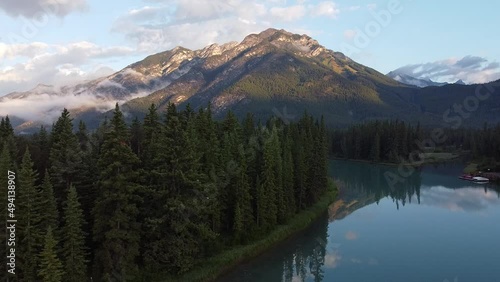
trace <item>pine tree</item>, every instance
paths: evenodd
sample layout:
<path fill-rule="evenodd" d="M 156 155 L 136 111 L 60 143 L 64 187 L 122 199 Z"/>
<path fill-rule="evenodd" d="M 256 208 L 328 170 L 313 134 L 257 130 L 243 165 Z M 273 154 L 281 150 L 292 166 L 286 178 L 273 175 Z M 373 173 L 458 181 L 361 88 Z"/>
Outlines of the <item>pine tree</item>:
<path fill-rule="evenodd" d="M 19 247 L 20 269 L 23 277 L 25 280 L 30 281 L 34 280 L 36 275 L 36 256 L 35 250 L 36 246 L 35 237 L 36 230 L 34 224 L 38 219 L 39 215 L 35 212 L 36 188 L 35 183 L 36 177 L 36 173 L 34 170 L 34 165 L 31 159 L 30 154 L 27 148 L 23 157 L 18 178 L 19 183 L 18 188 L 18 197 L 17 204 L 19 209 L 18 213 L 18 217 Z"/>
<path fill-rule="evenodd" d="M 64 275 L 63 269 L 61 261 L 58 257 L 56 247 L 57 243 L 53 235 L 52 228 L 49 227 L 46 233 L 44 247 L 42 251 L 39 256 L 40 263 L 38 272 L 38 276 L 40 277 L 42 282 L 61 282 Z M 25 280 L 28 281 L 36 281 L 34 280 Z"/>
<path fill-rule="evenodd" d="M 64 268 L 66 274 L 64 278 L 65 281 L 72 282 L 86 281 L 86 272 L 87 254 L 85 244 L 85 234 L 83 231 L 84 222 L 82 210 L 78 198 L 76 189 L 71 185 L 68 195 L 64 211 L 64 220 L 62 237 L 63 241 L 62 256 L 65 267 Z"/>
<path fill-rule="evenodd" d="M 268 231 L 277 224 L 278 215 L 277 196 L 277 190 L 276 171 L 277 163 L 276 156 L 278 148 L 276 146 L 277 142 L 275 140 L 277 137 L 274 131 L 270 136 L 264 147 L 264 162 L 262 174 L 261 173 L 262 185 L 261 189 L 263 194 L 259 195 L 263 200 L 263 206 L 259 208 L 263 211 L 260 212 L 261 218 L 261 224 L 263 227 L 264 231 Z"/>
<path fill-rule="evenodd" d="M 240 148 L 237 158 L 239 166 L 235 176 L 234 185 L 234 196 L 235 200 L 234 207 L 233 230 L 234 243 L 244 243 L 248 241 L 254 231 L 255 225 L 252 206 L 252 197 L 250 193 L 250 182 L 247 173 L 247 163 L 245 153 L 243 147 Z"/>
<path fill-rule="evenodd" d="M 380 136 L 377 132 L 374 138 L 374 141 L 372 145 L 370 156 L 370 157 L 373 161 L 378 162 L 380 159 Z"/>
<path fill-rule="evenodd" d="M 137 206 L 140 200 L 137 196 L 139 177 L 137 169 L 140 162 L 127 143 L 129 139 L 126 125 L 121 112 L 117 103 L 110 124 L 110 131 L 105 134 L 104 141 L 98 165 L 100 169 L 99 182 L 99 195 L 93 211 L 94 217 L 93 235 L 97 250 L 95 254 L 96 275 L 112 281 L 120 281 L 131 279 L 137 270 L 136 259 L 139 253 L 140 225 L 137 218 L 138 214 Z"/>
<path fill-rule="evenodd" d="M 82 161 L 78 140 L 75 134 L 73 134 L 73 126 L 69 111 L 65 108 L 52 129 L 51 139 L 50 162 L 50 174 L 52 178 L 52 183 L 54 187 L 54 192 L 58 202 L 58 206 L 61 210 L 62 204 L 62 200 L 66 198 L 66 194 L 70 185 L 78 181 L 79 174 Z"/>
<path fill-rule="evenodd" d="M 1 119 L 0 126 L 0 148 L 1 150 L 5 143 L 7 143 L 9 149 L 10 159 L 14 161 L 17 159 L 17 149 L 15 137 L 13 128 L 10 122 L 9 116 L 5 116 L 7 117 Z"/>
<path fill-rule="evenodd" d="M 45 235 L 49 227 L 56 231 L 59 226 L 59 217 L 57 207 L 57 203 L 54 194 L 53 189 L 48 171 L 45 171 L 45 173 L 41 187 L 41 188 L 36 194 L 36 198 L 34 204 L 34 210 L 36 215 L 37 213 L 36 221 L 33 222 L 36 232 L 34 232 L 35 245 L 40 251 L 43 246 Z"/>
<path fill-rule="evenodd" d="M 82 120 L 80 120 L 78 126 L 78 130 L 76 134 L 77 139 L 80 147 L 80 149 L 82 152 L 86 152 L 90 149 L 89 138 L 87 130 L 87 127 L 84 121 Z"/>
<path fill-rule="evenodd" d="M 167 109 L 165 120 L 158 149 L 153 160 L 153 168 L 151 172 L 154 176 L 150 186 L 154 193 L 153 206 L 147 220 L 149 244 L 147 244 L 144 256 L 147 264 L 151 269 L 166 269 L 172 273 L 181 273 L 193 267 L 196 258 L 203 255 L 202 248 L 204 241 L 213 237 L 208 224 L 205 209 L 205 202 L 207 198 L 214 197 L 206 192 L 208 188 L 206 175 L 200 174 L 200 168 L 195 147 L 196 141 L 191 131 L 191 117 L 189 122 L 185 122 L 186 115 L 179 113 L 174 105 L 170 104 Z"/>
<path fill-rule="evenodd" d="M 49 135 L 47 132 L 46 128 L 42 125 L 39 130 L 34 139 L 30 147 L 31 148 L 36 148 L 36 152 L 33 152 L 33 149 L 29 149 L 32 154 L 33 160 L 37 168 L 37 172 L 42 175 L 48 167 L 49 156 L 50 150 L 47 148 L 50 148 L 49 139 Z"/>
<path fill-rule="evenodd" d="M 296 210 L 295 196 L 294 189 L 294 165 L 292 153 L 292 143 L 289 129 L 285 134 L 285 138 L 283 148 L 283 182 L 284 198 L 286 205 L 286 218 L 290 218 L 295 214 Z"/>
<path fill-rule="evenodd" d="M 133 152 L 139 157 L 142 153 L 142 145 L 144 137 L 143 134 L 143 129 L 142 125 L 137 116 L 133 119 L 131 126 L 130 127 L 130 145 Z"/>
<path fill-rule="evenodd" d="M 157 151 L 158 147 L 158 140 L 161 133 L 161 126 L 160 117 L 154 104 L 152 104 L 149 109 L 144 119 L 143 126 L 143 136 L 144 134 L 143 143 L 142 154 L 140 154 L 141 159 L 144 165 L 144 169 L 149 172 L 153 167 L 152 161 Z"/>

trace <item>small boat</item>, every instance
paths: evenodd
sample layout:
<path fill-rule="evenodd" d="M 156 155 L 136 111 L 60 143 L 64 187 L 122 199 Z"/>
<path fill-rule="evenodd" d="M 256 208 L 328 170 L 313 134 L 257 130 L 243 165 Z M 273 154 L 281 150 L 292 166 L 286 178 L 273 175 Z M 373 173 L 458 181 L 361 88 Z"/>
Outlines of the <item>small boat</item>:
<path fill-rule="evenodd" d="M 459 179 L 471 181 L 473 181 L 473 179 L 474 177 L 470 175 L 464 174 L 460 176 Z"/>
<path fill-rule="evenodd" d="M 481 184 L 486 183 L 490 182 L 489 181 L 489 179 L 484 177 L 473 177 L 472 181 L 475 183 Z"/>

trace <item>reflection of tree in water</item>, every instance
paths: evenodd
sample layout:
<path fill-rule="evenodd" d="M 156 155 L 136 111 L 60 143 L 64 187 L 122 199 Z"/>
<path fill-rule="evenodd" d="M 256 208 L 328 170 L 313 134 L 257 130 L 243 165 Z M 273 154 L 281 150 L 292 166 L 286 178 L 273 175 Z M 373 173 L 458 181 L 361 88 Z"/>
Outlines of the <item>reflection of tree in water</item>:
<path fill-rule="evenodd" d="M 219 279 L 218 281 L 228 282 L 279 281 L 287 282 L 296 281 L 313 281 L 318 282 L 323 281 L 324 277 L 325 257 L 327 254 L 326 250 L 328 234 L 328 214 L 325 213 L 302 232 L 293 236 L 288 240 L 278 245 L 274 248 L 257 259 L 251 261 L 243 264 L 240 268 L 233 271 L 226 276 Z"/>
<path fill-rule="evenodd" d="M 420 203 L 421 172 L 418 167 L 409 177 L 403 178 L 403 181 L 391 186 L 386 178 L 386 175 L 400 175 L 397 167 L 377 165 L 365 163 L 349 162 L 341 162 L 334 164 L 331 168 L 334 176 L 342 185 L 339 197 L 345 201 L 360 200 L 374 197 L 374 201 L 378 203 L 380 199 L 387 197 L 391 198 L 395 203 L 398 210 L 401 204 L 403 206 L 411 202 L 413 197 L 416 196 L 417 202 Z"/>
<path fill-rule="evenodd" d="M 324 273 L 323 269 L 325 261 L 328 232 L 328 222 L 326 214 L 319 220 L 318 220 L 309 228 L 304 236 L 315 238 L 315 240 L 302 240 L 296 242 L 301 242 L 304 244 L 297 244 L 293 251 L 284 254 L 283 273 L 282 279 L 268 281 L 282 281 L 287 282 L 300 280 L 301 281 L 312 280 L 316 282 L 323 281 Z"/>

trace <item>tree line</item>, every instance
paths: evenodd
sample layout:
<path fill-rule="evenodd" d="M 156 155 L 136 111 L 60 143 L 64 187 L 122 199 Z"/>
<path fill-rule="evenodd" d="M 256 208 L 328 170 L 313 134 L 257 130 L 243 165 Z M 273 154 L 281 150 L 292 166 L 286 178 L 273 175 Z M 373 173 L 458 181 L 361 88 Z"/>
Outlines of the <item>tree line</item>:
<path fill-rule="evenodd" d="M 331 133 L 331 153 L 336 157 L 352 159 L 369 160 L 377 162 L 397 162 L 401 158 L 406 159 L 411 152 L 419 149 L 419 145 L 414 140 L 423 140 L 424 132 L 420 125 L 413 126 L 402 121 L 376 121 L 354 125 L 344 130 L 336 130 Z"/>
<path fill-rule="evenodd" d="M 16 171 L 17 259 L 17 278 L 21 281 L 88 281 L 91 276 L 94 281 L 123 281 L 133 279 L 144 273 L 163 273 L 175 276 L 187 272 L 208 258 L 235 245 L 246 244 L 264 237 L 278 225 L 284 224 L 297 213 L 314 204 L 327 189 L 327 136 L 324 120 L 317 120 L 305 113 L 298 122 L 289 124 L 273 117 L 263 124 L 249 113 L 241 122 L 230 111 L 223 120 L 217 121 L 212 117 L 211 106 L 195 111 L 188 106 L 181 111 L 171 103 L 162 114 L 153 104 L 142 122 L 136 118 L 129 126 L 125 122 L 124 115 L 117 104 L 111 118 L 107 119 L 93 132 L 88 132 L 85 123 L 80 121 L 75 132 L 70 114 L 65 108 L 49 132 L 43 125 L 36 134 L 29 136 L 16 136 L 8 118 L 1 119 L 0 130 L 1 174 L 0 187 L 2 195 L 7 195 L 7 170 Z M 1 243 L 5 246 L 5 226 L 1 226 Z M 2 204 L 2 217 L 7 216 L 6 204 Z"/>
<path fill-rule="evenodd" d="M 330 152 L 334 157 L 352 159 L 367 160 L 378 162 L 395 162 L 405 161 L 411 158 L 416 161 L 420 159 L 417 154 L 427 152 L 448 152 L 469 154 L 474 160 L 492 168 L 500 171 L 500 138 L 500 124 L 492 126 L 485 123 L 482 128 L 437 128 L 421 127 L 419 123 L 415 125 L 396 120 L 375 121 L 354 125 L 346 129 L 330 132 Z"/>

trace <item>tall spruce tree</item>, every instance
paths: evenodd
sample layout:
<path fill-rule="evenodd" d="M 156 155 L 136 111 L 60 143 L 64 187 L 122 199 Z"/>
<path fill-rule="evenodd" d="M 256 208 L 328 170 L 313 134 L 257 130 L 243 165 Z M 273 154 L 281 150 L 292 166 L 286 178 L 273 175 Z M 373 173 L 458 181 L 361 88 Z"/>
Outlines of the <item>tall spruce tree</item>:
<path fill-rule="evenodd" d="M 261 172 L 262 185 L 260 190 L 261 194 L 259 196 L 262 200 L 261 212 L 259 213 L 261 218 L 260 220 L 263 231 L 268 231 L 277 224 L 278 216 L 277 189 L 277 162 L 276 155 L 279 155 L 279 150 L 276 131 L 273 131 L 266 142 L 264 149 L 263 157 L 264 161 L 262 173 Z"/>
<path fill-rule="evenodd" d="M 294 183 L 294 166 L 292 152 L 292 142 L 290 134 L 290 129 L 285 132 L 284 140 L 282 148 L 283 162 L 283 182 L 284 200 L 286 204 L 285 215 L 286 219 L 290 218 L 295 214 L 296 210 Z"/>
<path fill-rule="evenodd" d="M 45 172 L 42 184 L 36 194 L 34 205 L 34 211 L 37 216 L 34 221 L 33 224 L 35 228 L 34 236 L 36 247 L 39 252 L 43 247 L 46 233 L 49 227 L 56 231 L 59 226 L 59 217 L 58 213 L 57 204 L 54 194 L 53 189 L 48 171 Z"/>
<path fill-rule="evenodd" d="M 139 254 L 140 226 L 138 219 L 138 204 L 140 200 L 136 192 L 140 188 L 139 184 L 138 166 L 140 162 L 138 158 L 132 151 L 128 144 L 128 131 L 121 112 L 117 103 L 110 124 L 110 129 L 105 135 L 98 165 L 100 170 L 98 188 L 99 186 L 99 195 L 93 211 L 94 218 L 93 237 L 96 243 L 95 262 L 96 275 L 104 280 L 115 281 L 121 281 L 132 279 L 137 270 L 136 258 Z"/>
<path fill-rule="evenodd" d="M 49 227 L 46 233 L 44 245 L 43 249 L 39 256 L 40 264 L 39 263 L 38 275 L 43 282 L 61 282 L 64 276 L 63 267 L 60 259 L 57 254 L 57 242 L 54 238 L 52 228 Z M 25 280 L 28 281 L 36 281 L 34 280 Z"/>
<path fill-rule="evenodd" d="M 50 174 L 52 178 L 52 182 L 59 209 L 62 209 L 62 202 L 67 196 L 66 194 L 71 184 L 78 180 L 82 160 L 80 152 L 80 146 L 77 137 L 73 132 L 73 126 L 69 111 L 65 108 L 52 129 L 51 139 L 50 162 Z"/>
<path fill-rule="evenodd" d="M 181 273 L 193 267 L 196 258 L 202 254 L 203 241 L 212 236 L 208 226 L 204 211 L 204 200 L 207 196 L 205 192 L 206 188 L 206 177 L 201 173 L 196 152 L 194 152 L 195 142 L 189 139 L 189 122 L 184 121 L 185 117 L 179 113 L 174 105 L 170 104 L 165 115 L 165 123 L 161 136 L 160 146 L 153 160 L 154 166 L 152 172 L 154 176 L 151 187 L 155 192 L 154 204 L 159 207 L 154 209 L 147 220 L 148 224 L 150 242 L 147 246 L 144 254 L 146 263 L 153 269 L 166 269 L 173 273 Z"/>
<path fill-rule="evenodd" d="M 35 201 L 37 197 L 37 190 L 35 185 L 36 173 L 34 169 L 34 165 L 31 159 L 30 154 L 27 148 L 23 157 L 18 178 L 19 183 L 17 192 L 18 194 L 17 202 L 18 210 L 18 227 L 17 232 L 19 232 L 19 268 L 21 273 L 21 277 L 26 281 L 34 281 L 36 277 L 36 231 L 35 224 L 38 220 L 39 214 L 36 213 L 35 206 Z"/>
<path fill-rule="evenodd" d="M 64 280 L 70 282 L 80 282 L 87 281 L 87 251 L 85 245 L 85 233 L 83 232 L 84 220 L 82 210 L 78 198 L 76 190 L 72 185 L 70 188 L 64 210 L 64 221 L 62 231 L 62 239 L 63 243 L 62 252 L 62 256 L 64 265 L 65 275 Z"/>

